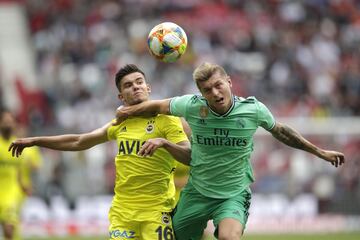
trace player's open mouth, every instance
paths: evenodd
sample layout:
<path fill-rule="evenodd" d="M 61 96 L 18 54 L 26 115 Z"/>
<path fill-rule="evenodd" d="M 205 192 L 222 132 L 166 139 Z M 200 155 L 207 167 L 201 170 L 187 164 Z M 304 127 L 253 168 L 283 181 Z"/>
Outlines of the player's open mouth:
<path fill-rule="evenodd" d="M 225 98 L 221 98 L 215 101 L 217 103 L 222 103 L 224 99 Z"/>

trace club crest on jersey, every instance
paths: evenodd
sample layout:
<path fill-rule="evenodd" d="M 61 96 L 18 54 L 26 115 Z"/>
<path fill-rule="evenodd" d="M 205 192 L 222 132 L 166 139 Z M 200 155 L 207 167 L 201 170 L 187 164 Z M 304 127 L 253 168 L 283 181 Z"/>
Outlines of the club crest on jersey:
<path fill-rule="evenodd" d="M 207 107 L 205 106 L 201 106 L 199 112 L 200 117 L 202 118 L 206 118 L 208 115 L 209 111 Z"/>
<path fill-rule="evenodd" d="M 237 127 L 242 128 L 246 127 L 245 126 L 245 120 L 244 120 L 240 118 L 236 120 L 236 123 Z"/>
<path fill-rule="evenodd" d="M 155 128 L 154 123 L 155 125 L 155 121 L 153 120 L 152 120 L 148 122 L 146 127 L 145 129 L 146 133 L 147 133 L 149 134 L 153 132 Z"/>
<path fill-rule="evenodd" d="M 161 220 L 163 224 L 170 224 L 170 220 L 171 218 L 169 213 L 163 212 L 162 215 Z"/>

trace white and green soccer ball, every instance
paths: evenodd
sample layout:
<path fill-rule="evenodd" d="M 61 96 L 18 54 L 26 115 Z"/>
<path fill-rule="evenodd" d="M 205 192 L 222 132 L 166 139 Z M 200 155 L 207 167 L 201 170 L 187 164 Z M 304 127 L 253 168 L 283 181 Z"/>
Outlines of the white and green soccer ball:
<path fill-rule="evenodd" d="M 148 40 L 147 41 L 150 53 L 156 58 L 164 62 L 168 63 L 177 61 L 185 52 L 187 45 L 187 37 L 185 31 L 181 27 L 174 23 L 170 22 L 164 22 L 155 26 L 150 32 L 148 36 Z"/>

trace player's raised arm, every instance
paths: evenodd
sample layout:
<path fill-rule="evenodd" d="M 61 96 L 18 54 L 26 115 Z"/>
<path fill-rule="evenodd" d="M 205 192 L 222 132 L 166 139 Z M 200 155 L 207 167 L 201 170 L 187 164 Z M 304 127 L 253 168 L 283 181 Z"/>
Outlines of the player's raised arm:
<path fill-rule="evenodd" d="M 336 167 L 340 166 L 345 162 L 345 158 L 343 153 L 335 151 L 325 150 L 318 147 L 313 144 L 303 137 L 302 135 L 292 128 L 282 123 L 276 122 L 275 126 L 270 130 L 271 134 L 277 139 L 287 145 L 294 148 L 300 149 L 313 154 L 329 162 Z"/>
<path fill-rule="evenodd" d="M 117 125 L 128 117 L 131 116 L 155 116 L 158 114 L 165 114 L 169 115 L 170 113 L 170 107 L 169 107 L 171 99 L 165 99 L 161 100 L 151 100 L 145 101 L 139 104 L 127 106 L 120 106 L 116 111 L 116 122 L 112 125 Z"/>
<path fill-rule="evenodd" d="M 30 147 L 35 146 L 43 147 L 55 150 L 68 151 L 79 151 L 88 149 L 98 144 L 108 141 L 107 134 L 107 128 L 112 124 L 110 123 L 106 124 L 106 125 L 91 132 L 86 133 L 82 134 L 70 134 L 51 136 L 43 136 L 23 138 L 18 139 L 12 142 L 9 147 L 9 151 L 11 151 L 13 156 L 19 156 L 26 147 Z"/>

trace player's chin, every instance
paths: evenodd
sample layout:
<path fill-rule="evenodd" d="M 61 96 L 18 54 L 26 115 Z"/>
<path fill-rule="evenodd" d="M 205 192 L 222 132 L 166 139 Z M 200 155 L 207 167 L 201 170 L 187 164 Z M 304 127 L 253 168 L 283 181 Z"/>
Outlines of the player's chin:
<path fill-rule="evenodd" d="M 215 101 L 213 104 L 215 107 L 219 109 L 220 108 L 221 109 L 225 107 L 226 105 L 225 101 L 221 100 L 222 101 Z"/>
<path fill-rule="evenodd" d="M 132 105 L 138 104 L 143 102 L 147 100 L 148 99 L 144 96 L 142 96 L 138 95 L 140 96 L 135 96 L 132 101 Z"/>

